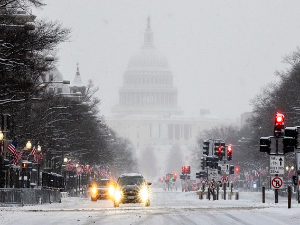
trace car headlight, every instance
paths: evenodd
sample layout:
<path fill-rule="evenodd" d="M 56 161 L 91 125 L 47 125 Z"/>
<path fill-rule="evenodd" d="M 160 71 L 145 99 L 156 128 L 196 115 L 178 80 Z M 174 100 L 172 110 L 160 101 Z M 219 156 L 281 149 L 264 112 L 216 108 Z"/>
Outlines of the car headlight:
<path fill-rule="evenodd" d="M 114 197 L 117 202 L 119 202 L 120 201 L 122 196 L 122 192 L 121 191 L 117 189 L 114 194 Z"/>
<path fill-rule="evenodd" d="M 92 193 L 95 194 L 97 193 L 97 188 L 95 187 L 92 188 Z"/>
<path fill-rule="evenodd" d="M 113 185 L 112 184 L 109 188 L 109 194 L 112 198 L 114 195 L 115 189 Z"/>
<path fill-rule="evenodd" d="M 149 195 L 147 187 L 142 187 L 144 188 L 140 189 L 140 197 L 144 203 L 145 202 L 148 200 Z"/>

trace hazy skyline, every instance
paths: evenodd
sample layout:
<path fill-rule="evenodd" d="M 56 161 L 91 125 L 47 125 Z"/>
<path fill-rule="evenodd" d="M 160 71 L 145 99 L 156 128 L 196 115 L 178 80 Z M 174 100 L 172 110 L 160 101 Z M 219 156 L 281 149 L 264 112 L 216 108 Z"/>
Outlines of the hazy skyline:
<path fill-rule="evenodd" d="M 131 57 L 138 52 L 143 43 L 148 14 L 151 18 L 151 25 L 154 35 L 154 46 L 166 56 L 171 70 L 174 76 L 174 86 L 178 88 L 178 105 L 188 114 L 199 115 L 200 109 L 210 109 L 211 114 L 224 118 L 238 118 L 241 113 L 252 110 L 249 102 L 267 84 L 278 79 L 275 75 L 275 70 L 282 70 L 289 66 L 282 63 L 283 57 L 296 50 L 300 39 L 300 15 L 298 11 L 300 5 L 299 1 L 220 1 L 134 0 L 120 1 L 112 0 L 43 0 L 48 5 L 42 10 L 33 10 L 39 19 L 46 17 L 54 21 L 60 21 L 64 26 L 72 29 L 71 42 L 60 44 L 58 69 L 64 77 L 72 82 L 75 76 L 78 61 L 83 82 L 87 83 L 89 79 L 93 80 L 95 85 L 100 87 L 97 95 L 101 100 L 100 110 L 102 115 L 109 115 L 110 109 L 118 103 L 118 89 L 123 83 L 123 74 Z"/>

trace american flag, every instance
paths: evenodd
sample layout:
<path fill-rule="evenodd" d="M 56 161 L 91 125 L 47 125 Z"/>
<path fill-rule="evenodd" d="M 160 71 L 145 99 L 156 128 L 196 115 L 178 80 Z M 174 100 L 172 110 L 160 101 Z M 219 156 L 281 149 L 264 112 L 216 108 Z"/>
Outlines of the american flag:
<path fill-rule="evenodd" d="M 19 157 L 19 155 L 16 149 L 17 145 L 17 141 L 15 139 L 7 148 L 10 153 L 13 157 L 14 159 L 13 158 L 13 163 L 16 165 L 18 161 Z"/>
<path fill-rule="evenodd" d="M 35 162 L 38 162 L 38 153 L 36 148 L 35 147 L 34 145 L 33 148 L 31 152 L 31 153 L 33 156 Z"/>
<path fill-rule="evenodd" d="M 20 152 L 18 156 L 18 161 L 22 159 L 23 153 L 23 152 L 27 150 L 27 149 L 25 146 Z"/>
<path fill-rule="evenodd" d="M 17 142 L 15 139 L 7 148 L 10 153 L 14 156 L 17 154 L 16 148 L 17 146 Z"/>
<path fill-rule="evenodd" d="M 26 148 L 25 148 L 21 150 L 19 154 L 17 151 L 17 153 L 14 157 L 13 162 L 16 166 L 18 162 L 20 162 L 18 161 L 22 159 L 23 153 L 25 149 L 26 151 Z"/>

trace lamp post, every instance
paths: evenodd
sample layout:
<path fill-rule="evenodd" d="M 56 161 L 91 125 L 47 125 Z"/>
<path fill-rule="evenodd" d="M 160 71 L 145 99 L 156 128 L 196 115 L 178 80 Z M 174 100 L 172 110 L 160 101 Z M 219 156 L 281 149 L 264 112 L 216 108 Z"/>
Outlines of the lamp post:
<path fill-rule="evenodd" d="M 66 176 L 66 166 L 65 168 L 63 172 L 64 178 L 64 189 L 66 189 L 66 183 L 67 185 Z M 67 161 L 68 163 L 68 159 L 66 156 L 63 160 L 64 164 L 66 165 Z"/>
<path fill-rule="evenodd" d="M 38 173 L 37 182 L 38 180 L 37 184 L 38 188 L 40 185 L 40 164 L 39 160 L 41 159 L 37 158 L 38 169 Z M 42 150 L 41 146 L 38 144 L 37 150 L 38 152 L 39 155 Z"/>

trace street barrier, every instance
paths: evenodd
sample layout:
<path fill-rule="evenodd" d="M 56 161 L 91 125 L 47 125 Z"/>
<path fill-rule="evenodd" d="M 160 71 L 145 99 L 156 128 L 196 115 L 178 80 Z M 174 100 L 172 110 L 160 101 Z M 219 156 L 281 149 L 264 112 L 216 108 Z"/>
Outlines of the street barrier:
<path fill-rule="evenodd" d="M 235 195 L 235 200 L 239 200 L 239 192 L 236 192 Z"/>
<path fill-rule="evenodd" d="M 203 192 L 199 192 L 199 199 L 201 199 L 202 201 L 203 197 Z"/>
<path fill-rule="evenodd" d="M 0 188 L 0 205 L 9 205 L 13 204 L 22 205 L 47 204 L 45 203 L 61 202 L 61 197 L 60 190 L 58 189 L 40 189 L 20 188 Z"/>

